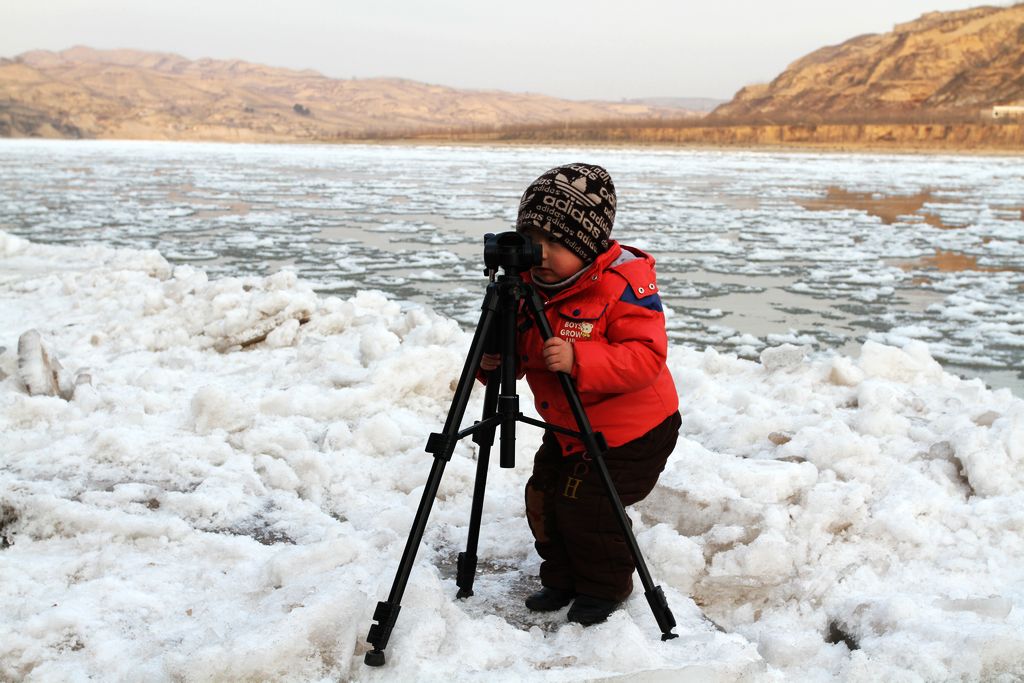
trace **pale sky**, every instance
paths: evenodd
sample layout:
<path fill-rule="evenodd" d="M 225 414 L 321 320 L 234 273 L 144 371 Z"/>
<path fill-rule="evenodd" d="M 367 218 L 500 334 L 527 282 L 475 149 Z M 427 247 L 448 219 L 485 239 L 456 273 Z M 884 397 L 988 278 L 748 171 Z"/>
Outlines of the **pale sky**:
<path fill-rule="evenodd" d="M 980 4 L 958 0 L 618 0 L 506 0 L 500 3 L 475 0 L 0 0 L 0 57 L 10 57 L 32 49 L 60 50 L 76 45 L 104 48 L 132 48 L 175 53 L 191 58 L 237 59 L 291 68 L 311 68 L 334 78 L 398 77 L 461 88 L 532 92 L 572 99 L 617 99 L 647 97 L 709 97 L 728 99 L 743 85 L 768 81 L 796 59 L 817 48 L 842 42 L 860 34 L 885 32 L 928 11 L 962 9 Z M 1008 6 L 1014 2 L 997 0 L 986 4 Z"/>

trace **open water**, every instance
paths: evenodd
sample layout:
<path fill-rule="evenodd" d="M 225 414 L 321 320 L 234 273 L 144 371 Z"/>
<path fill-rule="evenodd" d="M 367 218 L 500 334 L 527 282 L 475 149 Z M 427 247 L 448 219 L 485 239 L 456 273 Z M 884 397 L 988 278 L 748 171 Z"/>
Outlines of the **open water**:
<path fill-rule="evenodd" d="M 381 289 L 400 299 L 427 304 L 469 326 L 476 322 L 484 289 L 482 254 L 483 234 L 511 229 L 520 193 L 533 178 L 552 166 L 573 161 L 600 163 L 612 173 L 619 195 L 615 238 L 654 253 L 673 341 L 754 358 L 767 345 L 790 343 L 848 351 L 867 338 L 894 344 L 920 338 L 948 369 L 1024 394 L 1024 164 L 1012 157 L 545 147 L 351 145 L 340 146 L 84 141 L 0 140 L 0 229 L 40 242 L 156 248 L 171 262 L 197 265 L 214 277 L 268 273 L 287 266 L 325 292 L 345 296 L 364 288 Z"/>

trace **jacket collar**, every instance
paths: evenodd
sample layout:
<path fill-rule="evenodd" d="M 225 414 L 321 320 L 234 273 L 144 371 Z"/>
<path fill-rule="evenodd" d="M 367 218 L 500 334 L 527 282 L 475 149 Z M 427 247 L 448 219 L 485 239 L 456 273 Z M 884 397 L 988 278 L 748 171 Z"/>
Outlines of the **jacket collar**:
<path fill-rule="evenodd" d="M 584 271 L 580 278 L 570 286 L 545 299 L 546 294 L 540 286 L 535 288 L 545 303 L 566 298 L 586 289 L 599 282 L 604 275 L 606 270 L 622 253 L 622 247 L 617 241 L 612 240 L 610 247 L 596 258 Z M 533 284 L 532 275 L 527 271 L 521 275 L 526 282 Z"/>

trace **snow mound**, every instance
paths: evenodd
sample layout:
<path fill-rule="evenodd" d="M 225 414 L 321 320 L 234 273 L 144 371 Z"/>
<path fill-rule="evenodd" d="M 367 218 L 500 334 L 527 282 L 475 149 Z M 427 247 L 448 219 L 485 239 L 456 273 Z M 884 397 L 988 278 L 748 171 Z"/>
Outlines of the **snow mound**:
<path fill-rule="evenodd" d="M 629 511 L 640 546 L 678 621 L 676 640 L 664 642 L 639 591 L 605 623 L 585 629 L 564 622 L 564 613 L 531 615 L 520 602 L 534 588 L 538 564 L 523 513 L 522 489 L 540 433 L 523 426 L 517 469 L 491 471 L 481 528 L 480 567 L 473 598 L 454 600 L 454 559 L 465 543 L 476 463 L 473 443 L 461 441 L 444 475 L 381 670 L 361 664 L 374 607 L 389 591 L 432 461 L 424 451 L 427 436 L 443 424 L 470 340 L 453 320 L 368 290 L 345 300 L 319 296 L 290 273 L 210 281 L 201 270 L 170 266 L 155 252 L 41 246 L 0 234 L 0 540 L 0 679 L 293 680 L 1010 680 L 1024 675 L 1024 492 L 1024 400 L 944 373 L 920 341 L 898 348 L 868 342 L 857 357 L 807 354 L 800 346 L 764 351 L 761 363 L 673 345 L 668 360 L 680 390 L 684 423 L 679 444 L 652 496 Z M 91 379 L 66 400 L 26 394 L 17 370 L 17 339 L 34 328 L 68 367 L 90 368 Z M 481 411 L 482 392 L 474 392 L 467 421 Z M 521 404 L 533 403 L 524 383 Z"/>

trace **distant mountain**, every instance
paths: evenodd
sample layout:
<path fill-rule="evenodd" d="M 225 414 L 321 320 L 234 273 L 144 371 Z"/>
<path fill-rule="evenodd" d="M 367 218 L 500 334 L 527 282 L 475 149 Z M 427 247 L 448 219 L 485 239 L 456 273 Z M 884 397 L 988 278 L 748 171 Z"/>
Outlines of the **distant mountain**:
<path fill-rule="evenodd" d="M 981 7 L 960 11 L 927 13 L 917 20 L 895 26 L 890 33 L 857 36 L 839 45 L 821 48 L 796 61 L 769 84 L 750 86 L 739 91 L 732 101 L 715 109 L 710 119 L 778 121 L 796 120 L 863 121 L 939 113 L 977 116 L 978 110 L 1000 104 L 1024 103 L 1024 2 L 1008 7 Z"/>
<path fill-rule="evenodd" d="M 264 141 L 348 139 L 445 130 L 485 130 L 503 127 L 560 124 L 581 121 L 644 119 L 676 119 L 700 114 L 680 106 L 639 102 L 579 102 L 532 94 L 457 89 L 399 79 L 333 79 L 311 70 L 287 70 L 238 60 L 188 59 L 177 55 L 130 50 L 99 50 L 77 47 L 59 52 L 33 51 L 0 61 L 0 136 L 241 140 Z"/>

